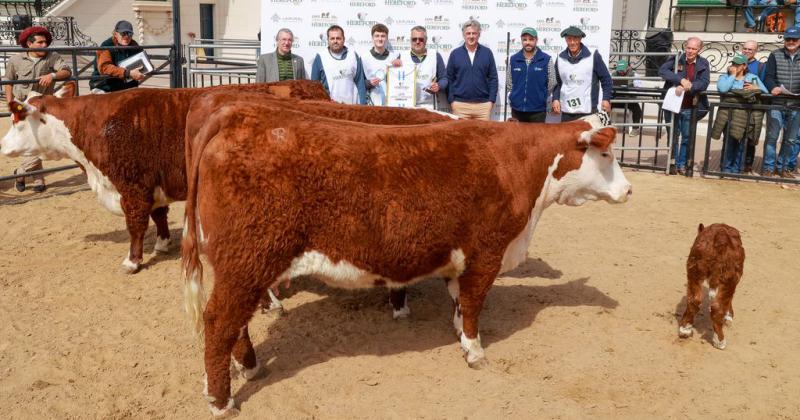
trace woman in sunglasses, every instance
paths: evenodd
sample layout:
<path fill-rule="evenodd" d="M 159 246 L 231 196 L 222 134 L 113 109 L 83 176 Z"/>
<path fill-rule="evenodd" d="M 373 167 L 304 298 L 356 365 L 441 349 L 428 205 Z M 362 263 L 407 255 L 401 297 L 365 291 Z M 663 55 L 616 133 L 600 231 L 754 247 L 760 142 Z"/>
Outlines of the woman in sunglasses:
<path fill-rule="evenodd" d="M 142 51 L 141 47 L 125 49 L 97 50 L 94 66 L 93 78 L 89 82 L 93 93 L 106 93 L 136 87 L 145 78 L 140 68 L 128 69 L 117 66 L 120 62 Z M 111 37 L 101 43 L 101 47 L 124 46 L 139 46 L 133 38 L 133 26 L 129 21 L 121 20 L 116 24 Z"/>

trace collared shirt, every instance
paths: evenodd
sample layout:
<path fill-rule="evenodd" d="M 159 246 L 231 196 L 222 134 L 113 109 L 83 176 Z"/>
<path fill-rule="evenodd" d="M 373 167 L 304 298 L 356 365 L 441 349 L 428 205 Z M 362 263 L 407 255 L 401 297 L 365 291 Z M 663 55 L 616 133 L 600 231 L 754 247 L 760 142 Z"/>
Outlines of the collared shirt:
<path fill-rule="evenodd" d="M 42 58 L 33 58 L 29 56 L 27 52 L 22 52 L 11 57 L 6 64 L 6 72 L 3 79 L 10 80 L 30 80 L 37 79 L 41 76 L 56 72 L 62 69 L 71 69 L 57 52 L 49 52 Z M 16 99 L 21 101 L 25 100 L 29 93 L 33 91 L 43 94 L 53 94 L 55 83 L 51 83 L 47 88 L 40 86 L 37 82 L 33 83 L 17 84 L 13 86 L 13 94 Z"/>

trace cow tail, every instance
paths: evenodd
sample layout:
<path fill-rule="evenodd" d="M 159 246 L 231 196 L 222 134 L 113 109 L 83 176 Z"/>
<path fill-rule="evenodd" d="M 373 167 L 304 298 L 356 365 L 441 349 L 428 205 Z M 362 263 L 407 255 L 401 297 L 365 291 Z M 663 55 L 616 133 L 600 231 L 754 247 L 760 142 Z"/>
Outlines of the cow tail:
<path fill-rule="evenodd" d="M 184 306 L 189 318 L 190 323 L 199 341 L 203 342 L 204 323 L 203 318 L 205 300 L 205 294 L 203 284 L 203 267 L 200 258 L 200 244 L 198 240 L 198 228 L 202 229 L 198 222 L 198 186 L 201 157 L 207 144 L 219 128 L 219 124 L 213 121 L 204 125 L 195 138 L 185 137 L 186 153 L 186 165 L 188 186 L 185 210 L 184 232 L 182 243 L 182 258 L 184 285 Z"/>

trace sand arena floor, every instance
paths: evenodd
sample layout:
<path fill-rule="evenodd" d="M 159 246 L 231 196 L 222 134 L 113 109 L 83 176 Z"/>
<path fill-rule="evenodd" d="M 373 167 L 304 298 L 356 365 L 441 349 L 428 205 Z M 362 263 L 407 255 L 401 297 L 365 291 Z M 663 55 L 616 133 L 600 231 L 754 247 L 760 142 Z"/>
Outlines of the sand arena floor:
<path fill-rule="evenodd" d="M 747 182 L 704 180 L 625 171 L 634 188 L 633 200 L 622 206 L 594 202 L 579 208 L 553 206 L 544 213 L 525 264 L 495 282 L 481 317 L 481 334 L 490 366 L 478 372 L 467 367 L 452 331 L 450 300 L 441 281 L 427 281 L 410 289 L 411 318 L 393 322 L 385 289 L 352 292 L 330 289 L 312 280 L 293 282 L 284 317 L 256 314 L 249 326 L 258 356 L 267 369 L 266 377 L 247 383 L 237 377 L 232 386 L 244 418 L 396 419 L 668 418 L 800 419 L 800 322 L 798 260 L 800 248 L 800 190 Z M 182 308 L 182 285 L 177 244 L 168 255 L 147 256 L 145 269 L 135 275 L 122 274 L 119 267 L 129 247 L 124 221 L 101 208 L 90 191 L 85 191 L 81 171 L 73 170 L 48 177 L 50 188 L 43 196 L 16 192 L 11 182 L 0 182 L 0 340 L 0 405 L 5 419 L 76 418 L 196 419 L 209 417 L 201 392 L 203 373 L 201 348 L 194 342 Z M 747 254 L 744 276 L 734 299 L 735 324 L 726 330 L 729 348 L 721 352 L 711 346 L 707 302 L 696 322 L 697 332 L 691 339 L 677 339 L 677 318 L 685 306 L 685 262 L 699 223 L 725 222 L 740 229 Z M 179 238 L 183 206 L 180 202 L 170 210 L 172 237 Z M 9 174 L 16 161 L 0 156 L 0 173 Z M 145 252 L 152 252 L 155 231 L 152 225 L 145 241 Z"/>

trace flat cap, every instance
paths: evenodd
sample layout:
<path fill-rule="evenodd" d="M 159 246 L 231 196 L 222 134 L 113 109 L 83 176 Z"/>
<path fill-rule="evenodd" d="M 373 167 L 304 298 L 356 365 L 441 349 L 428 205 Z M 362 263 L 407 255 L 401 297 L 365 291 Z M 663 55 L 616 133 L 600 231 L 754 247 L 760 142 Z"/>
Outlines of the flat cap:
<path fill-rule="evenodd" d="M 567 36 L 582 37 L 580 38 L 586 37 L 586 35 L 581 29 L 576 26 L 569 26 L 569 27 L 563 30 L 560 34 L 562 38 Z"/>

